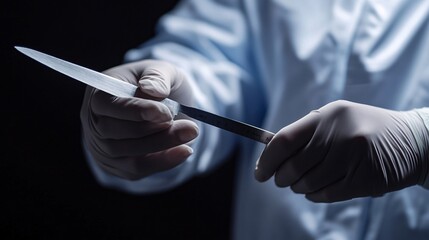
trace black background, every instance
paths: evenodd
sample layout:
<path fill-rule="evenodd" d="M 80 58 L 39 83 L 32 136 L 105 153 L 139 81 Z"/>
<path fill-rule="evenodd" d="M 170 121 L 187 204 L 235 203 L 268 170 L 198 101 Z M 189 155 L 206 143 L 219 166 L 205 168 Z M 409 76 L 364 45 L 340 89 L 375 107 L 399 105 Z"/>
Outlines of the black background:
<path fill-rule="evenodd" d="M 97 184 L 84 159 L 80 143 L 80 131 L 79 112 L 85 86 L 48 68 L 15 51 L 14 45 L 29 47 L 99 71 L 121 64 L 124 52 L 150 38 L 155 32 L 155 25 L 160 16 L 174 7 L 177 1 L 160 0 L 156 1 L 45 1 L 2 1 L 0 9 L 1 25 L 1 66 L 2 138 L 3 142 L 0 161 L 1 179 L 0 227 L 2 239 L 217 239 L 229 239 L 230 227 L 233 160 L 209 175 L 197 178 L 170 192 L 146 196 L 137 196 L 103 188 Z"/>

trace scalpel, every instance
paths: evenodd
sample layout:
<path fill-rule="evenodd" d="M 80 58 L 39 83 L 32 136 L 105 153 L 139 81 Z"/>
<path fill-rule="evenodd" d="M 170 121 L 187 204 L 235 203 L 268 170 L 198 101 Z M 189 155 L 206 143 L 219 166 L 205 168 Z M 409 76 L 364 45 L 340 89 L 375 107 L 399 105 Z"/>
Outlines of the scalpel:
<path fill-rule="evenodd" d="M 117 79 L 99 72 L 78 65 L 29 48 L 15 46 L 15 48 L 22 53 L 35 60 L 59 72 L 93 87 L 115 96 L 122 97 L 134 97 L 137 89 L 137 86 L 131 84 Z M 195 108 L 180 104 L 170 99 L 167 98 L 162 101 L 170 110 L 174 116 L 180 112 L 190 117 L 200 121 L 237 134 L 265 144 L 269 143 L 274 135 L 274 133 L 248 124 L 224 117 Z"/>

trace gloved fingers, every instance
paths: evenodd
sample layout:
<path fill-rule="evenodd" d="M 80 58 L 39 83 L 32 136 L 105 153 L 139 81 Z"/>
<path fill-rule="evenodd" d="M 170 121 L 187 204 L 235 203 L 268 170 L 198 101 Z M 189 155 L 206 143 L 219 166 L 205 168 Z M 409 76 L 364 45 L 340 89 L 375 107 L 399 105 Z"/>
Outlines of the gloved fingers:
<path fill-rule="evenodd" d="M 171 87 L 171 78 L 170 73 L 166 73 L 161 70 L 155 67 L 153 68 L 149 68 L 144 71 L 144 74 L 139 81 L 139 86 L 141 91 L 152 96 L 156 98 L 165 98 L 170 95 Z"/>
<path fill-rule="evenodd" d="M 346 170 L 346 165 L 354 164 L 351 162 L 345 162 L 344 166 L 330 173 L 339 173 L 336 180 L 333 180 L 335 175 L 331 176 L 330 174 L 324 176 L 331 179 L 331 183 L 315 191 L 306 193 L 306 198 L 314 202 L 335 202 L 348 200 L 353 198 L 370 196 L 374 197 L 381 196 L 387 191 L 380 191 L 380 183 L 385 180 L 381 177 L 373 176 L 373 171 L 368 164 L 372 164 L 368 162 L 361 162 L 354 166 Z M 319 177 L 321 181 L 327 182 L 330 180 L 322 180 L 322 177 Z M 322 186 L 322 183 L 318 184 Z"/>
<path fill-rule="evenodd" d="M 143 159 L 137 158 L 136 163 L 137 168 L 138 172 L 142 174 L 143 177 L 159 172 L 168 170 L 173 168 L 184 162 L 193 152 L 192 148 L 184 144 L 168 149 L 164 151 L 149 154 Z"/>
<path fill-rule="evenodd" d="M 183 72 L 182 72 L 173 65 L 167 62 L 152 60 L 144 60 L 144 67 L 140 73 L 141 77 L 138 83 L 140 92 L 147 98 L 150 98 L 158 100 L 166 98 L 169 98 L 186 105 L 193 105 L 193 98 L 192 89 Z"/>
<path fill-rule="evenodd" d="M 140 90 L 144 93 L 148 94 L 156 98 L 165 98 L 169 96 L 171 91 L 175 92 L 174 91 L 181 86 L 183 79 L 182 75 L 173 65 L 166 62 L 154 60 L 145 60 L 144 63 L 144 67 L 140 75 L 139 84 Z"/>
<path fill-rule="evenodd" d="M 111 139 L 115 140 L 126 139 L 140 138 L 151 135 L 157 132 L 159 132 L 168 128 L 173 124 L 173 121 L 164 122 L 158 123 L 154 123 L 146 121 L 137 122 L 137 121 L 120 120 L 115 118 L 100 116 L 99 117 L 95 117 L 95 119 L 91 125 L 93 129 L 94 134 L 100 139 Z"/>
<path fill-rule="evenodd" d="M 143 60 L 139 62 L 133 62 L 120 65 L 111 68 L 104 71 L 103 72 L 103 73 L 112 77 L 132 84 L 137 86 L 138 80 L 140 79 L 141 75 L 141 70 L 144 66 Z"/>
<path fill-rule="evenodd" d="M 347 157 L 348 154 L 340 151 L 332 151 L 332 156 L 330 156 L 331 160 L 335 158 L 345 160 L 347 161 L 331 161 L 332 165 L 326 164 L 324 166 L 320 165 L 319 174 L 314 173 L 312 183 L 307 184 L 307 186 L 314 185 L 310 188 L 318 189 L 310 192 L 306 192 L 306 198 L 314 202 L 335 202 L 347 200 L 357 197 L 369 196 L 372 186 L 371 181 L 375 181 L 373 184 L 378 183 L 372 177 L 371 170 L 366 164 L 361 162 L 354 166 L 352 165 L 356 164 L 353 160 L 349 162 L 352 157 Z M 295 190 L 300 187 L 298 186 L 294 186 Z M 317 179 L 319 179 L 319 183 L 315 183 Z M 340 158 L 341 154 L 345 159 Z M 323 171 L 327 174 L 322 174 Z"/>
<path fill-rule="evenodd" d="M 304 194 L 315 192 L 336 182 L 341 179 L 345 177 L 347 169 L 337 169 L 338 166 L 336 166 L 334 161 L 332 165 L 329 161 L 322 161 L 307 172 L 297 181 L 292 184 L 291 188 L 294 192 Z"/>
<path fill-rule="evenodd" d="M 255 178 L 259 181 L 265 181 L 269 179 L 285 160 L 305 147 L 312 137 L 319 121 L 319 115 L 318 111 L 312 111 L 312 112 L 295 122 L 287 126 L 278 132 L 264 150 L 259 159 L 255 171 Z"/>
<path fill-rule="evenodd" d="M 172 120 L 173 116 L 171 115 L 170 111 L 167 106 L 160 102 L 152 100 L 137 98 L 122 98 L 111 95 L 99 90 L 94 90 L 93 96 L 90 103 L 92 113 L 96 115 L 106 116 L 119 119 L 134 121 L 139 121 L 162 122 L 166 122 Z"/>
<path fill-rule="evenodd" d="M 329 185 L 314 192 L 308 193 L 305 196 L 308 200 L 319 203 L 328 203 L 342 201 L 347 200 L 352 198 L 347 196 L 344 190 L 347 189 L 346 183 L 345 182 L 343 177 L 335 182 Z"/>
<path fill-rule="evenodd" d="M 188 120 L 178 120 L 173 122 L 170 128 L 165 130 L 142 138 L 134 139 L 125 139 L 117 140 L 107 139 L 103 140 L 99 139 L 93 139 L 94 148 L 107 158 L 119 158 L 144 155 L 168 149 L 188 142 L 197 137 L 198 133 L 198 128 L 196 124 Z"/>
<path fill-rule="evenodd" d="M 319 163 L 323 162 L 329 150 L 323 143 L 327 140 L 322 135 L 318 134 L 318 130 L 317 129 L 306 146 L 297 152 L 288 159 L 283 162 L 275 174 L 275 182 L 277 186 L 282 187 L 287 187 L 297 181 L 308 171 Z"/>
<path fill-rule="evenodd" d="M 155 173 L 165 171 L 173 168 L 184 162 L 193 152 L 192 148 L 186 145 L 180 145 L 166 150 L 142 156 L 128 158 L 130 157 L 115 159 L 97 158 L 101 161 L 97 161 L 98 165 L 105 171 L 115 176 L 129 180 L 138 180 Z"/>
<path fill-rule="evenodd" d="M 128 171 L 125 169 L 121 169 L 105 163 L 105 162 L 100 159 L 97 160 L 99 161 L 96 161 L 97 164 L 101 169 L 110 174 L 117 177 L 129 180 L 137 180 L 141 178 L 136 174 L 133 172 Z"/>
<path fill-rule="evenodd" d="M 170 93 L 175 95 L 175 92 L 183 92 L 189 95 L 189 87 L 186 83 L 184 74 L 173 65 L 167 62 L 158 60 L 142 60 L 118 66 L 104 71 L 104 73 L 115 78 L 137 85 L 143 94 L 153 99 L 163 99 L 170 96 Z"/>

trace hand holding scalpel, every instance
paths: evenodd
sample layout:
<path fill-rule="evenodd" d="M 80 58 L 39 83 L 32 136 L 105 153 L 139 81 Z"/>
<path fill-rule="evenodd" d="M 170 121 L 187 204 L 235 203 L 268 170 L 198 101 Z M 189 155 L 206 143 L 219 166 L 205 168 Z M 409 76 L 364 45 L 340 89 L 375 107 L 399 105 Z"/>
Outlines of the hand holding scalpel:
<path fill-rule="evenodd" d="M 117 79 L 99 72 L 66 61 L 29 48 L 21 47 L 15 47 L 17 50 L 31 58 L 47 66 L 72 78 L 110 94 L 120 97 L 134 97 L 137 89 L 137 86 L 131 84 Z M 274 135 L 274 133 L 268 131 L 248 124 L 224 117 L 213 114 L 199 109 L 183 105 L 167 98 L 161 101 L 168 107 L 174 116 L 180 112 L 192 118 L 234 133 L 254 140 L 266 144 L 270 142 Z"/>

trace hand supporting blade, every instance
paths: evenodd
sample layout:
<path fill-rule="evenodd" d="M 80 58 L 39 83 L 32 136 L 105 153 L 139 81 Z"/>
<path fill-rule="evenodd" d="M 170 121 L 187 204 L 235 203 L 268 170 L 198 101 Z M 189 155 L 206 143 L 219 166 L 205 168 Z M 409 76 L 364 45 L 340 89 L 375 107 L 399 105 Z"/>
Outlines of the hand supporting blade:
<path fill-rule="evenodd" d="M 32 49 L 21 47 L 15 47 L 17 50 L 31 58 L 49 67 L 70 77 L 107 93 L 120 97 L 134 97 L 137 87 L 127 82 L 122 81 L 104 74 L 78 65 L 49 55 Z M 244 123 L 224 117 L 219 116 L 202 110 L 182 105 L 170 99 L 164 99 L 162 102 L 169 108 L 173 115 L 176 115 L 179 111 L 188 116 L 195 119 L 217 127 L 234 133 L 260 142 L 266 144 L 271 140 L 274 135 L 272 132 Z"/>

